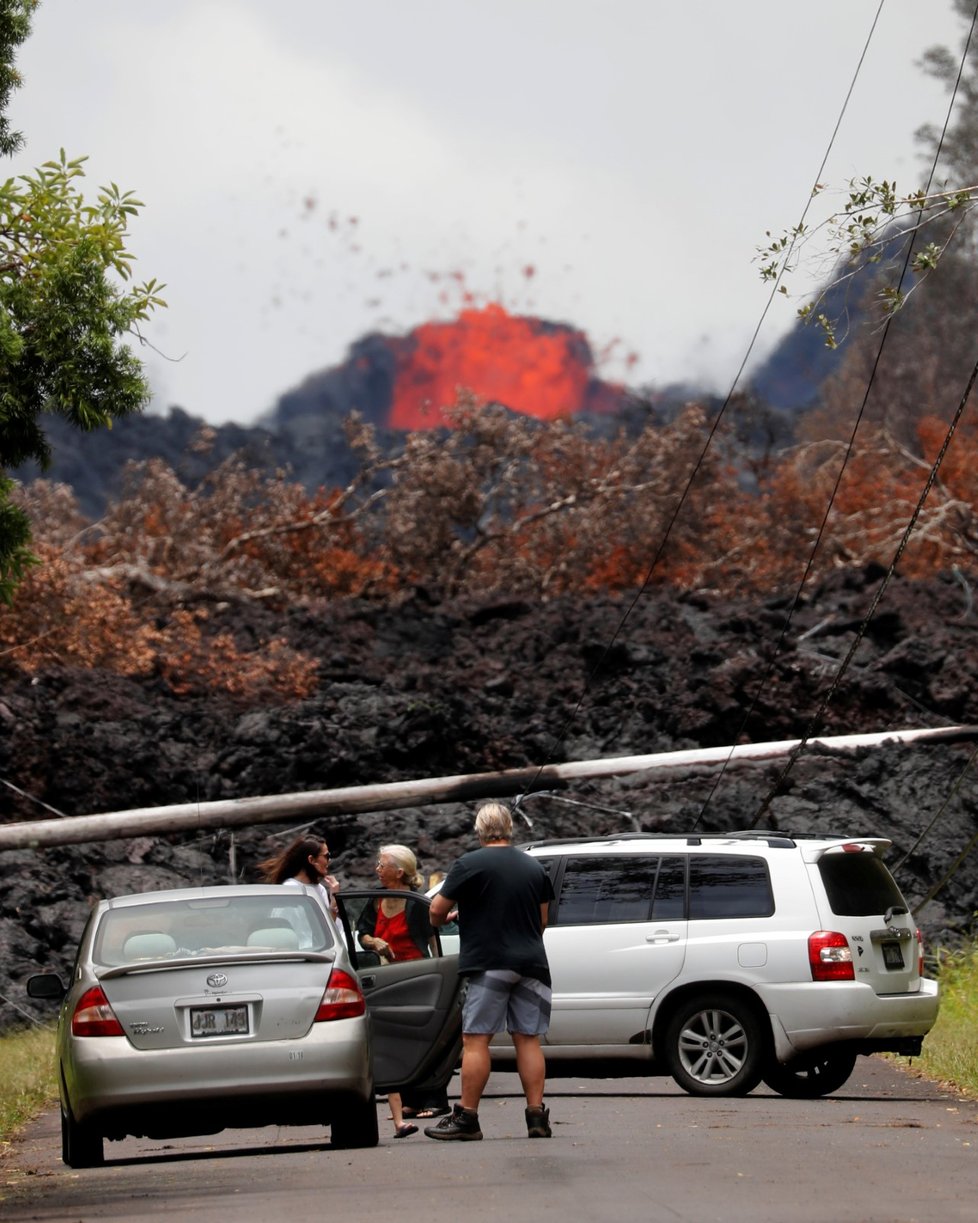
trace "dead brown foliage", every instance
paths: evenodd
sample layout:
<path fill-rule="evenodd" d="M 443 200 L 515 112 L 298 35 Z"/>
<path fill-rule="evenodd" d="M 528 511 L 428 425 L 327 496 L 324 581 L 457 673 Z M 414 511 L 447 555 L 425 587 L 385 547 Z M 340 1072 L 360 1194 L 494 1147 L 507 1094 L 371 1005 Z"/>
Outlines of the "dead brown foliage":
<path fill-rule="evenodd" d="M 361 459 L 361 472 L 348 488 L 307 492 L 282 473 L 262 474 L 236 459 L 223 463 L 196 489 L 188 489 L 158 460 L 132 467 L 124 493 L 96 525 L 83 522 L 68 489 L 36 481 L 20 495 L 33 520 L 40 561 L 0 620 L 0 663 L 33 672 L 53 663 L 159 677 L 177 694 L 217 690 L 241 702 L 299 699 L 317 686 L 317 665 L 280 636 L 243 644 L 215 625 L 214 609 L 234 600 L 259 601 L 280 613 L 291 606 L 350 598 L 395 602 L 407 590 L 423 586 L 432 598 L 494 594 L 545 599 L 575 591 L 629 591 L 650 582 L 740 595 L 793 593 L 809 564 L 809 580 L 840 566 L 891 563 L 945 433 L 940 421 L 922 419 L 915 451 L 880 427 L 867 428 L 851 451 L 832 438 L 806 441 L 765 464 L 756 488 L 743 489 L 745 463 L 727 429 L 712 429 L 701 408 L 691 405 L 669 424 L 599 439 L 573 420 L 542 424 L 462 397 L 452 414 L 452 430 L 411 434 L 397 457 L 382 453 L 372 430 L 354 417 L 349 436 Z M 951 447 L 900 566 L 904 576 L 921 577 L 955 565 L 967 572 L 975 558 L 978 481 L 972 461 L 978 430 L 965 424 Z"/>

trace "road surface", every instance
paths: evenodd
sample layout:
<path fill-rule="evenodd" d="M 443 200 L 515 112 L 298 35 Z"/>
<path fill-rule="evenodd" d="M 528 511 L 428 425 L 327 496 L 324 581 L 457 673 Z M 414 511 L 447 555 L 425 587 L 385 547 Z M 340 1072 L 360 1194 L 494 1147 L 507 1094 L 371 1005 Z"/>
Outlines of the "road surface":
<path fill-rule="evenodd" d="M 686 1096 L 668 1079 L 552 1080 L 547 1094 L 555 1133 L 551 1140 L 527 1140 L 517 1078 L 495 1073 L 479 1114 L 486 1139 L 479 1143 L 436 1143 L 420 1134 L 394 1142 L 385 1104 L 380 1102 L 381 1146 L 367 1151 L 333 1151 L 322 1128 L 226 1132 L 206 1139 L 107 1142 L 104 1168 L 75 1171 L 62 1165 L 57 1112 L 43 1114 L 0 1164 L 0 1219 L 14 1223 L 93 1223 L 104 1220 L 228 1223 L 306 1222 L 387 1223 L 401 1219 L 460 1219 L 465 1223 L 565 1223 L 711 1223 L 949 1223 L 978 1220 L 978 1103 L 966 1101 L 879 1058 L 859 1058 L 853 1078 L 835 1095 L 816 1101 L 789 1101 L 760 1089 L 744 1099 L 711 1100 Z"/>

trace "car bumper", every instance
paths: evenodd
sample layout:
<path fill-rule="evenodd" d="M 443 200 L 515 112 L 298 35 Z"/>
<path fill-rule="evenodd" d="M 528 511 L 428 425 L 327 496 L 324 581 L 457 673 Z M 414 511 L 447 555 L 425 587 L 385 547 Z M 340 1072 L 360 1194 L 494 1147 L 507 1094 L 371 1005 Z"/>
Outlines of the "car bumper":
<path fill-rule="evenodd" d="M 760 985 L 757 990 L 771 1017 L 776 1055 L 784 1062 L 797 1053 L 840 1041 L 870 1041 L 879 1049 L 885 1049 L 889 1039 L 898 1050 L 900 1041 L 910 1037 L 922 1037 L 934 1026 L 939 1008 L 938 983 L 928 978 L 921 978 L 919 991 L 912 994 L 877 995 L 869 985 L 851 981 Z"/>
<path fill-rule="evenodd" d="M 206 1133 L 230 1126 L 264 1124 L 306 1124 L 311 1111 L 319 1121 L 328 1118 L 331 1097 L 371 1099 L 374 1087 L 365 1019 L 358 1018 L 314 1025 L 301 1040 L 206 1043 L 167 1049 L 136 1050 L 125 1037 L 74 1038 L 62 1052 L 62 1071 L 68 1104 L 76 1121 L 105 1120 L 112 1116 L 129 1119 L 184 1115 L 185 1133 Z M 152 1134 L 151 1126 L 124 1132 Z M 192 1128 L 198 1116 L 201 1129 Z"/>

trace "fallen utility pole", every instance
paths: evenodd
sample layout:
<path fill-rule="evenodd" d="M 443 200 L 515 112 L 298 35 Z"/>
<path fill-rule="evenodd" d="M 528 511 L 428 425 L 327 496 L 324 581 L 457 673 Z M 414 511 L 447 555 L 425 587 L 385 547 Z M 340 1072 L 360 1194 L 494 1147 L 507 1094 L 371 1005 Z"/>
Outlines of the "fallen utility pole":
<path fill-rule="evenodd" d="M 299 817 L 311 820 L 338 815 L 379 812 L 414 806 L 469 802 L 565 788 L 569 781 L 645 772 L 673 771 L 705 766 L 769 762 L 785 758 L 801 746 L 840 752 L 883 745 L 964 741 L 978 739 L 978 726 L 954 726 L 935 729 L 918 729 L 674 751 L 650 755 L 618 757 L 466 775 L 198 803 L 180 804 L 31 822 L 0 825 L 0 850 L 46 847 L 125 838 L 150 833 L 165 833 L 276 822 Z"/>

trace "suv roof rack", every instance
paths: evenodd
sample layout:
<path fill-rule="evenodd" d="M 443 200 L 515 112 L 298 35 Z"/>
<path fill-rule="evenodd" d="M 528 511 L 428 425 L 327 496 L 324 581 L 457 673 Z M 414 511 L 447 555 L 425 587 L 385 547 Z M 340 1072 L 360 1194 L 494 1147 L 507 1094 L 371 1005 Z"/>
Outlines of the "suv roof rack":
<path fill-rule="evenodd" d="M 771 848 L 792 848 L 801 836 L 821 839 L 822 834 L 801 834 L 797 836 L 783 831 L 750 829 L 735 831 L 693 832 L 637 832 L 631 831 L 614 834 L 593 836 L 585 834 L 573 837 L 553 838 L 521 843 L 516 847 L 523 850 L 574 844 L 586 842 L 592 844 L 611 844 L 630 841 L 667 840 L 685 840 L 688 845 L 698 845 L 711 840 L 753 840 L 767 843 Z M 843 839 L 836 836 L 828 836 L 824 839 Z"/>

